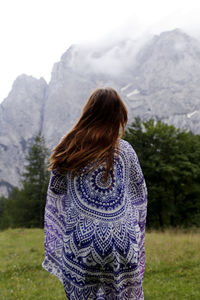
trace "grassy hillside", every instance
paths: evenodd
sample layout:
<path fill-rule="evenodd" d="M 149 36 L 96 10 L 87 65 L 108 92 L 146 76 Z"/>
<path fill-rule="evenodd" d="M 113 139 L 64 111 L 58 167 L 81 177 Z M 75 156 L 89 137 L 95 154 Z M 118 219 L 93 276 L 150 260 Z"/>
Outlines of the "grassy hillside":
<path fill-rule="evenodd" d="M 196 300 L 200 299 L 200 283 L 199 279 L 200 273 L 200 232 L 187 233 L 172 231 L 168 231 L 163 233 L 157 232 L 146 233 L 146 267 L 144 283 L 145 300 L 173 300 L 175 299 L 180 300 L 185 299 L 192 300 Z M 0 300 L 35 300 L 39 299 L 44 300 L 58 300 L 65 299 L 65 294 L 61 284 L 57 279 L 41 268 L 41 264 L 44 256 L 43 241 L 43 230 L 37 229 L 18 229 L 12 230 L 11 229 L 0 232 Z"/>

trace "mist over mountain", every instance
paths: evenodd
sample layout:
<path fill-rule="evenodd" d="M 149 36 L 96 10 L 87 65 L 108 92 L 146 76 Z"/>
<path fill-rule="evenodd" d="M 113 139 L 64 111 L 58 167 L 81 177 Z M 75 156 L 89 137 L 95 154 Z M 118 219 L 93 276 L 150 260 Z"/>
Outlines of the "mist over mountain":
<path fill-rule="evenodd" d="M 48 148 L 52 149 L 66 132 L 72 127 L 79 117 L 83 106 L 90 94 L 95 88 L 109 86 L 117 89 L 127 106 L 129 114 L 129 123 L 136 116 L 140 116 L 144 121 L 152 117 L 157 120 L 161 120 L 180 128 L 190 130 L 196 133 L 200 133 L 200 42 L 176 28 L 176 30 L 162 33 L 147 40 L 143 39 L 135 40 L 128 39 L 105 45 L 73 45 L 63 54 L 59 62 L 54 64 L 50 82 L 48 86 L 43 78 L 38 79 L 25 75 L 19 76 L 14 83 L 11 91 L 8 96 L 0 105 L 0 194 L 7 195 L 12 186 L 19 185 L 20 179 L 29 145 L 36 134 L 41 130 L 46 139 Z"/>

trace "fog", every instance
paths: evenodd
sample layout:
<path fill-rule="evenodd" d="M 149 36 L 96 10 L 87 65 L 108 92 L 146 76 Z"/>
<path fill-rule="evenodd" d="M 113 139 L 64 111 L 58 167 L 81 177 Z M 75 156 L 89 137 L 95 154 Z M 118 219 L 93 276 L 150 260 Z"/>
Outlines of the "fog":
<path fill-rule="evenodd" d="M 78 44 L 86 55 L 79 58 L 85 61 L 84 65 L 94 69 L 98 72 L 108 72 L 113 75 L 117 72 L 127 69 L 127 55 L 134 62 L 135 56 L 139 48 L 149 39 L 154 35 L 161 32 L 179 28 L 198 39 L 200 38 L 200 2 L 195 0 L 171 0 L 165 1 L 153 0 L 149 1 L 145 0 L 136 1 L 128 0 L 125 1 L 119 0 L 100 1 L 92 0 L 79 1 L 63 0 L 42 1 L 9 0 L 0 2 L 0 32 L 1 38 L 0 67 L 0 102 L 6 97 L 11 88 L 13 82 L 17 76 L 23 73 L 33 76 L 37 78 L 43 77 L 48 81 L 50 80 L 52 67 L 55 62 L 59 60 L 62 54 L 69 48 L 71 44 Z"/>
<path fill-rule="evenodd" d="M 149 35 L 134 39 L 128 38 L 126 39 L 118 37 L 117 39 L 106 40 L 102 40 L 101 43 L 93 43 L 74 45 L 70 50 L 66 52 L 67 55 L 71 54 L 70 58 L 70 62 L 68 62 L 75 72 L 82 74 L 93 72 L 91 73 L 100 73 L 109 75 L 113 77 L 114 76 L 127 71 L 128 68 L 131 68 L 130 61 L 134 64 L 135 62 L 136 55 L 141 47 L 149 40 L 151 36 Z"/>

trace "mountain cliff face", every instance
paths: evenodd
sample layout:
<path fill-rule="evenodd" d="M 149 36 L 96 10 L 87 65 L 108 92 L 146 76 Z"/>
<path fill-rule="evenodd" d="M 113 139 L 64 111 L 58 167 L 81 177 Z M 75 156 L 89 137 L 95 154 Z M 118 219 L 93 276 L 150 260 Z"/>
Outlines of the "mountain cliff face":
<path fill-rule="evenodd" d="M 30 76 L 22 75 L 15 80 L 11 91 L 7 97 L 0 106 L 0 193 L 6 195 L 10 191 L 11 187 L 19 184 L 20 176 L 22 172 L 29 144 L 33 138 L 41 129 L 43 121 L 43 113 L 44 103 L 46 96 L 45 96 L 47 85 L 44 79 L 40 79 L 38 80 Z"/>
<path fill-rule="evenodd" d="M 30 76 L 22 75 L 17 78 L 10 93 L 0 106 L 0 194 L 7 194 L 12 186 L 18 185 L 23 168 L 28 147 L 34 136 L 41 130 L 46 139 L 48 147 L 52 149 L 77 120 L 80 115 L 82 107 L 92 91 L 98 87 L 111 86 L 119 91 L 128 108 L 130 121 L 138 114 L 143 120 L 153 117 L 182 128 L 190 130 L 196 133 L 200 133 L 200 43 L 196 40 L 179 30 L 173 30 L 153 37 L 146 42 L 128 40 L 115 44 L 100 46 L 71 46 L 62 56 L 60 61 L 54 65 L 49 86 L 42 78 L 38 80 Z"/>
<path fill-rule="evenodd" d="M 195 132 L 200 132 L 200 128 L 196 121 L 200 115 L 200 53 L 200 44 L 194 39 L 178 30 L 163 33 L 159 36 L 154 37 L 137 55 L 137 64 L 135 67 L 133 77 L 131 84 L 126 91 L 126 96 L 130 103 L 130 114 L 139 115 L 146 119 L 152 117 L 168 122 L 178 127 L 190 129 Z"/>

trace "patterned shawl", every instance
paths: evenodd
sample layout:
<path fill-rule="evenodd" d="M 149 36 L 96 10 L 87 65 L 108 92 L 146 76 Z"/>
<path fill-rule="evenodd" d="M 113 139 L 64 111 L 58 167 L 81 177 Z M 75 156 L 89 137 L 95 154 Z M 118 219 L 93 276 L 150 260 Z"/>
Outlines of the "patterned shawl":
<path fill-rule="evenodd" d="M 145 182 L 137 156 L 131 145 L 124 140 L 120 140 L 119 146 L 115 152 L 113 170 L 113 174 L 109 174 L 107 186 L 103 183 L 103 176 L 105 169 L 105 164 L 94 169 L 92 164 L 82 168 L 76 177 L 71 174 L 59 175 L 56 170 L 52 171 L 47 194 L 45 213 L 45 258 L 42 265 L 47 271 L 58 277 L 63 284 L 68 299 L 81 300 L 103 299 L 108 300 L 122 300 L 129 299 L 140 300 L 144 299 L 142 285 L 145 266 L 145 256 L 144 245 L 147 204 L 147 192 Z"/>

